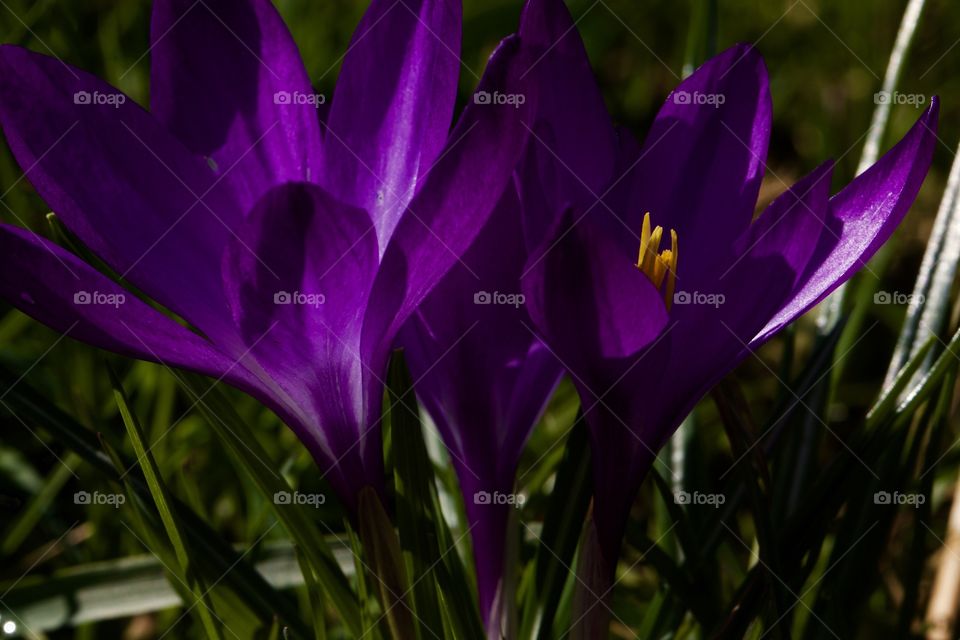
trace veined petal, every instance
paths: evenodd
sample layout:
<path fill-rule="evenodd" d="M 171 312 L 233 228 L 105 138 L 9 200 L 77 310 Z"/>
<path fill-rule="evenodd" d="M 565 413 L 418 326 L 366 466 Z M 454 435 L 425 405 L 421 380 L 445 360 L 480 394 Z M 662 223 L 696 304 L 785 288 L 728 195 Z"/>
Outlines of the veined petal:
<path fill-rule="evenodd" d="M 460 0 L 373 0 L 355 32 L 342 66 L 330 112 L 326 121 L 324 185 L 344 201 L 369 211 L 376 223 L 379 245 L 384 248 L 424 174 L 429 171 L 443 147 L 450 127 L 458 82 L 462 12 Z"/>
<path fill-rule="evenodd" d="M 204 161 L 191 154 L 152 117 L 124 95 L 93 76 L 60 61 L 11 45 L 0 47 L 0 123 L 16 159 L 38 192 L 72 232 L 115 270 L 147 294 L 209 335 L 229 335 L 231 326 L 219 278 L 219 257 L 231 227 L 242 217 L 233 199 L 213 189 L 215 177 Z"/>
<path fill-rule="evenodd" d="M 772 105 L 766 68 L 760 55 L 749 46 L 740 45 L 732 48 L 706 62 L 672 92 L 657 115 L 630 176 L 630 194 L 617 212 L 634 228 L 639 229 L 644 213 L 649 211 L 656 223 L 677 230 L 685 255 L 683 269 L 689 286 L 703 267 L 727 256 L 734 241 L 751 222 L 763 174 L 771 124 Z"/>
<path fill-rule="evenodd" d="M 242 365 L 229 359 L 205 340 L 148 305 L 68 251 L 26 229 L 0 224 L 0 298 L 42 323 L 73 338 L 97 347 L 132 357 L 187 369 L 226 380 L 231 383 L 249 389 L 252 385 L 252 379 Z"/>
<path fill-rule="evenodd" d="M 778 313 L 760 330 L 751 342 L 751 347 L 759 346 L 775 333 L 818 303 L 861 268 L 892 234 L 914 201 L 931 163 L 936 140 L 939 102 L 935 97 L 933 103 L 904 137 L 876 163 L 831 199 L 826 223 L 837 230 L 838 240 L 831 245 L 823 247 L 810 262 L 811 268 Z"/>
<path fill-rule="evenodd" d="M 382 481 L 382 465 L 378 425 L 382 386 L 374 383 L 370 369 L 360 357 L 360 330 L 369 289 L 376 271 L 378 255 L 375 232 L 367 213 L 339 202 L 311 183 L 288 183 L 271 189 L 253 210 L 223 255 L 224 282 L 236 322 L 257 366 L 250 366 L 295 417 L 294 428 L 349 503 L 364 485 Z"/>
<path fill-rule="evenodd" d="M 478 90 L 524 96 L 523 104 L 486 104 L 474 102 L 466 107 L 443 153 L 409 206 L 383 254 L 383 260 L 374 285 L 363 333 L 364 352 L 371 361 L 380 360 L 385 367 L 387 353 L 395 335 L 412 312 L 469 247 L 488 219 L 507 185 L 526 142 L 531 110 L 535 108 L 536 95 L 531 91 L 523 92 L 520 77 L 530 60 L 515 36 L 504 40 L 491 57 Z"/>
<path fill-rule="evenodd" d="M 190 151 L 213 160 L 218 172 L 233 189 L 243 211 L 247 211 L 268 188 L 283 181 L 316 179 L 320 168 L 318 162 L 321 140 L 316 98 L 294 41 L 270 0 L 154 0 L 151 28 L 151 111 Z"/>

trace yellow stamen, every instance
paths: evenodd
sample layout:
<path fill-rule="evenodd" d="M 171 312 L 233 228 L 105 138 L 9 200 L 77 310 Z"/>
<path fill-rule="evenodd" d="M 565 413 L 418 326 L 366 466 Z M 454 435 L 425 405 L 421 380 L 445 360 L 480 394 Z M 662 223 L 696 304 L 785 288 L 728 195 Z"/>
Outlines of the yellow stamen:
<path fill-rule="evenodd" d="M 671 248 L 660 251 L 660 245 L 663 234 L 663 229 L 660 225 L 651 230 L 650 215 L 648 211 L 644 216 L 642 226 L 640 247 L 636 266 L 646 275 L 658 290 L 666 283 L 664 297 L 667 309 L 671 308 L 676 282 L 676 272 L 678 260 L 678 236 L 674 230 L 670 230 L 671 240 Z"/>

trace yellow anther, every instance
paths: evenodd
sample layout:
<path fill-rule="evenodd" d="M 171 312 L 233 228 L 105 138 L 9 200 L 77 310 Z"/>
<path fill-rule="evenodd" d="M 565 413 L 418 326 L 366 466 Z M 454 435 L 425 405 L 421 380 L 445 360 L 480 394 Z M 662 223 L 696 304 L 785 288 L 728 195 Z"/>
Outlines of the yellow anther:
<path fill-rule="evenodd" d="M 660 251 L 659 247 L 663 236 L 663 229 L 660 225 L 651 230 L 650 215 L 648 211 L 644 216 L 642 225 L 640 247 L 636 266 L 647 276 L 656 288 L 660 290 L 666 279 L 666 288 L 664 292 L 664 297 L 667 308 L 671 306 L 675 288 L 678 257 L 678 236 L 674 230 L 670 230 L 671 240 L 671 248 Z"/>

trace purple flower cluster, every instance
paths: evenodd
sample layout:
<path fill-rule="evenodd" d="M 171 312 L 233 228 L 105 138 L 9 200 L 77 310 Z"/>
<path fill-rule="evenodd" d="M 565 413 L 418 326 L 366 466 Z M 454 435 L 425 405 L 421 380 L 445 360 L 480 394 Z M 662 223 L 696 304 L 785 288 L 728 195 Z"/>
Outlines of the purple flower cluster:
<path fill-rule="evenodd" d="M 512 495 L 520 452 L 562 375 L 570 375 L 591 433 L 595 532 L 606 562 L 615 562 L 631 502 L 657 451 L 699 400 L 743 358 L 846 281 L 889 237 L 914 201 L 932 159 L 938 108 L 936 100 L 899 143 L 869 169 L 831 197 L 832 163 L 824 163 L 754 216 L 770 136 L 772 105 L 765 65 L 755 49 L 737 45 L 706 62 L 668 96 L 642 144 L 611 123 L 574 24 L 562 0 L 528 0 L 518 32 L 498 45 L 472 98 L 452 125 L 460 69 L 461 9 L 459 0 L 372 0 L 346 53 L 332 98 L 315 93 L 292 38 L 270 0 L 154 0 L 149 112 L 102 80 L 53 58 L 8 45 L 0 47 L 0 127 L 26 177 L 71 233 L 103 262 L 95 266 L 24 228 L 0 225 L 0 297 L 41 322 L 96 347 L 220 378 L 268 405 L 302 440 L 349 510 L 365 486 L 386 492 L 380 426 L 386 364 L 393 348 L 404 347 L 419 398 L 438 427 L 459 478 L 474 544 L 481 610 L 489 623 L 500 599 L 507 520 L 514 501 L 489 498 Z"/>

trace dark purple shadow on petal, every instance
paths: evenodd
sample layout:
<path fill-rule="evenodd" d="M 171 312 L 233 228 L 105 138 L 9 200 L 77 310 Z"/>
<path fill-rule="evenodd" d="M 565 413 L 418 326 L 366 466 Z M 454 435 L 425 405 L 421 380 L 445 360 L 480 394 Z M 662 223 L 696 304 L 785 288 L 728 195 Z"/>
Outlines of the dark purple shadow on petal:
<path fill-rule="evenodd" d="M 246 212 L 270 186 L 286 180 L 316 180 L 321 167 L 319 162 L 321 139 L 315 95 L 293 40 L 277 11 L 268 0 L 155 0 L 151 26 L 151 110 L 192 152 L 212 159 Z"/>
<path fill-rule="evenodd" d="M 249 216 L 223 257 L 224 280 L 234 315 L 257 366 L 255 370 L 294 417 L 292 426 L 314 454 L 322 469 L 350 507 L 362 486 L 371 485 L 382 493 L 383 469 L 379 424 L 383 390 L 360 353 L 360 331 L 368 293 L 379 262 L 373 225 L 366 213 L 338 202 L 316 185 L 305 183 L 287 183 L 268 192 Z"/>
<path fill-rule="evenodd" d="M 458 476 L 471 529 L 481 611 L 488 626 L 497 624 L 494 608 L 503 575 L 506 525 L 511 505 L 484 502 L 482 496 L 512 495 L 519 456 L 561 375 L 562 367 L 533 334 L 532 322 L 524 309 L 520 281 L 526 258 L 518 199 L 513 188 L 507 190 L 494 212 L 460 264 L 456 264 L 419 307 L 400 334 L 419 398 L 431 415 L 447 447 Z"/>

